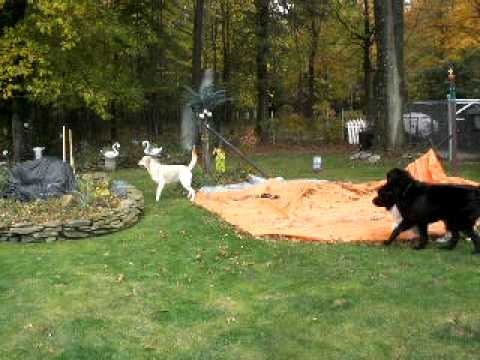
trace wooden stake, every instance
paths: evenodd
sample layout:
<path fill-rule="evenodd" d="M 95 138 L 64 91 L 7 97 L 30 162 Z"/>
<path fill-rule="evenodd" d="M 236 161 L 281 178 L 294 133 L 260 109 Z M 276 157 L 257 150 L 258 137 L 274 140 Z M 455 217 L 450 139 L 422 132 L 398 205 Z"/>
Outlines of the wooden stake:
<path fill-rule="evenodd" d="M 69 143 L 70 149 L 69 147 L 70 153 L 70 166 L 72 167 L 74 174 L 75 172 L 74 162 L 73 153 L 73 138 L 72 131 L 73 130 L 69 129 Z"/>
<path fill-rule="evenodd" d="M 66 128 L 64 125 L 62 128 L 62 133 L 63 151 L 63 162 L 66 162 Z"/>

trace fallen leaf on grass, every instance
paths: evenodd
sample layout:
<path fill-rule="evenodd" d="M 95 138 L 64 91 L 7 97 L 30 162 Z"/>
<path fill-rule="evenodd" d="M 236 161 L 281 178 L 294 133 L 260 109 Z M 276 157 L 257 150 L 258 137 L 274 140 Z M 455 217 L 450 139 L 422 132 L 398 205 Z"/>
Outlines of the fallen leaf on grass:
<path fill-rule="evenodd" d="M 341 306 L 347 303 L 347 300 L 340 298 L 341 299 L 336 299 L 334 302 L 334 306 Z"/>
<path fill-rule="evenodd" d="M 232 316 L 231 317 L 227 317 L 227 324 L 233 323 L 237 322 L 236 318 Z"/>
<path fill-rule="evenodd" d="M 152 344 L 144 344 L 144 349 L 147 350 L 154 350 L 156 349 L 154 345 Z"/>

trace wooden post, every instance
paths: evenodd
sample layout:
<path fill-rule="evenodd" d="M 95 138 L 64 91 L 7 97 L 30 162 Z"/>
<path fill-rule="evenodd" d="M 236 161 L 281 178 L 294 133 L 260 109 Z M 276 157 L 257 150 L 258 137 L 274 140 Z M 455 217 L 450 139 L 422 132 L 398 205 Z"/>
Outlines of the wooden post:
<path fill-rule="evenodd" d="M 74 174 L 75 172 L 74 162 L 73 153 L 73 136 L 72 131 L 73 130 L 69 129 L 69 141 L 70 159 L 70 166 L 72 167 Z"/>
<path fill-rule="evenodd" d="M 64 125 L 62 128 L 62 135 L 63 153 L 63 162 L 66 162 L 66 128 Z"/>
<path fill-rule="evenodd" d="M 202 149 L 204 168 L 206 174 L 210 174 L 211 172 L 211 158 L 209 142 L 209 133 L 207 129 L 206 120 L 207 119 L 201 119 L 202 125 L 201 137 Z"/>

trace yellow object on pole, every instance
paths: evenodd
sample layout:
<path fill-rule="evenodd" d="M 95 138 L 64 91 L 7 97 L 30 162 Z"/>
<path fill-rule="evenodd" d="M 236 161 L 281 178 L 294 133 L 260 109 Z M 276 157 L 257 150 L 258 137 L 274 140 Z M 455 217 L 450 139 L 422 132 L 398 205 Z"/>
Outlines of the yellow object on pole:
<path fill-rule="evenodd" d="M 219 147 L 214 149 L 213 154 L 214 156 L 215 154 L 215 168 L 217 173 L 225 173 L 226 171 L 226 154 L 224 150 Z"/>

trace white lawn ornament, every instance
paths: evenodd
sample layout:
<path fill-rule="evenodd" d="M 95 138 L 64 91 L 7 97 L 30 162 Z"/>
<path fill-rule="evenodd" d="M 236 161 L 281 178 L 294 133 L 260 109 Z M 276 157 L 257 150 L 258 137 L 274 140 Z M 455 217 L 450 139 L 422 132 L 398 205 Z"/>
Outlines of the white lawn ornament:
<path fill-rule="evenodd" d="M 0 159 L 0 165 L 4 165 L 8 163 L 8 157 L 9 151 L 5 149 L 5 150 L 2 151 L 1 155 L 2 155 Z"/>
<path fill-rule="evenodd" d="M 107 159 L 113 159 L 117 157 L 118 157 L 119 153 L 118 149 L 120 148 L 120 144 L 117 142 L 112 145 L 112 150 L 104 151 L 101 148 L 100 153 Z"/>
<path fill-rule="evenodd" d="M 156 147 L 150 144 L 150 142 L 145 140 L 146 141 L 142 141 L 142 145 L 144 148 L 144 154 L 150 156 L 157 157 L 161 154 L 163 147 Z"/>
<path fill-rule="evenodd" d="M 314 156 L 313 158 L 312 169 L 314 172 L 319 171 L 322 169 L 322 157 L 320 156 Z"/>
<path fill-rule="evenodd" d="M 43 151 L 45 150 L 45 147 L 35 147 L 31 150 L 33 150 L 35 158 L 35 160 L 41 159 L 43 155 Z"/>

